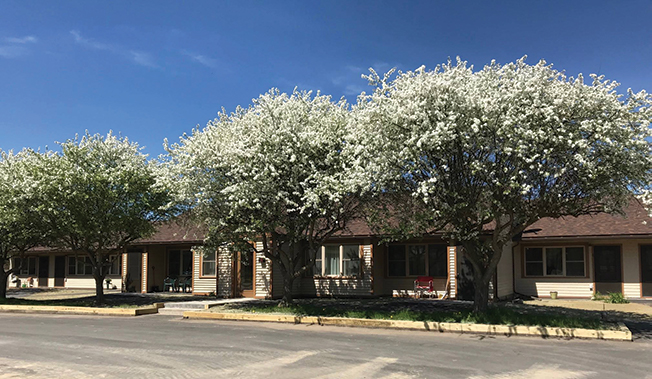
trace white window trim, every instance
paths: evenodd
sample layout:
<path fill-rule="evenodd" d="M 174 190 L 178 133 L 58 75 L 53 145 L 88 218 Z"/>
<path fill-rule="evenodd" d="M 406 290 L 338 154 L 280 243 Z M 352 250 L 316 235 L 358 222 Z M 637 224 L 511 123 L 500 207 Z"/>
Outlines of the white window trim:
<path fill-rule="evenodd" d="M 200 278 L 216 278 L 217 274 L 217 269 L 218 251 L 215 251 L 214 259 L 208 260 L 205 259 L 203 251 L 199 253 L 200 263 Z M 204 272 L 204 262 L 213 262 L 215 265 L 214 270 L 214 274 L 210 275 L 206 275 Z"/>
<path fill-rule="evenodd" d="M 315 256 L 315 261 L 321 261 L 321 273 L 319 274 L 313 275 L 313 277 L 320 278 L 359 278 L 363 269 L 364 260 L 360 255 L 360 249 L 362 245 L 354 244 L 325 244 L 320 247 L 319 257 Z M 357 246 L 358 250 L 358 258 L 360 263 L 358 273 L 354 275 L 343 275 L 344 251 L 344 246 Z M 327 246 L 339 246 L 339 275 L 325 275 L 325 254 Z"/>
<path fill-rule="evenodd" d="M 568 245 L 566 246 L 528 246 L 524 247 L 523 258 L 523 275 L 527 278 L 538 278 L 542 277 L 555 278 L 587 278 L 587 270 L 586 266 L 587 262 L 587 246 L 583 245 Z M 572 276 L 567 275 L 566 265 L 567 267 L 566 252 L 566 248 L 582 248 L 583 256 L 583 261 L 584 274 L 581 276 L 572 275 Z M 547 275 L 547 249 L 558 249 L 562 248 L 562 275 Z M 541 261 L 527 261 L 527 249 L 538 249 L 538 248 L 542 249 L 542 255 L 543 275 L 527 275 L 527 262 L 536 263 Z M 569 261 L 572 262 L 581 262 L 579 261 Z"/>

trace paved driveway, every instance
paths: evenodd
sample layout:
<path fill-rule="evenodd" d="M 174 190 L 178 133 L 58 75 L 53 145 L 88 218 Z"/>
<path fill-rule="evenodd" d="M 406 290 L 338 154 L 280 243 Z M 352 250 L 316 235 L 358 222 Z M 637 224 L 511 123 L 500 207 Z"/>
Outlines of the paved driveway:
<path fill-rule="evenodd" d="M 647 342 L 570 341 L 512 337 L 487 337 L 420 332 L 238 322 L 194 321 L 159 315 L 129 318 L 41 315 L 0 314 L 0 378 L 100 378 L 250 378 L 259 377 L 282 378 L 507 378 L 651 378 L 652 343 Z"/>

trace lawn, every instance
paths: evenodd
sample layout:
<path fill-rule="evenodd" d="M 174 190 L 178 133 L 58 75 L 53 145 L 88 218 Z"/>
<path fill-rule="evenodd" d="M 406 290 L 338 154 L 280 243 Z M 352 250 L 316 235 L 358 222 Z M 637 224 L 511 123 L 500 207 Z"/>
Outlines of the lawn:
<path fill-rule="evenodd" d="M 91 307 L 114 308 L 137 308 L 141 306 L 136 304 L 118 303 L 113 302 L 104 304 L 99 306 L 95 304 L 93 300 L 85 299 L 75 299 L 53 300 L 33 300 L 9 298 L 7 299 L 0 299 L 0 305 L 14 305 L 37 306 L 54 306 L 77 307 Z"/>
<path fill-rule="evenodd" d="M 338 317 L 372 319 L 440 322 L 457 323 L 470 323 L 504 325 L 517 325 L 597 329 L 610 329 L 613 325 L 603 322 L 598 315 L 582 317 L 554 310 L 530 309 L 526 307 L 513 307 L 509 305 L 492 305 L 487 312 L 480 314 L 473 313 L 469 304 L 455 302 L 400 300 L 395 299 L 379 300 L 303 299 L 296 301 L 296 305 L 286 308 L 279 308 L 277 301 L 259 301 L 224 305 L 219 307 L 211 308 L 212 312 L 241 312 L 287 314 L 297 316 Z"/>

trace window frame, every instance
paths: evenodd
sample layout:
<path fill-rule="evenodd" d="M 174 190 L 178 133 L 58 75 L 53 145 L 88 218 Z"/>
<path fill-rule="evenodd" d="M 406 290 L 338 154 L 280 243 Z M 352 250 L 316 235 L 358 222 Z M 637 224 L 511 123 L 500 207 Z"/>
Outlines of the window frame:
<path fill-rule="evenodd" d="M 217 272 L 218 264 L 217 266 L 218 256 L 218 251 L 216 250 L 217 251 L 213 251 L 214 255 L 214 259 L 212 260 L 206 260 L 206 262 L 210 262 L 214 263 L 214 274 L 212 275 L 205 275 L 204 272 L 204 264 L 205 260 L 204 257 L 204 253 L 203 251 L 199 251 L 199 278 L 207 278 L 212 279 L 217 277 Z"/>
<path fill-rule="evenodd" d="M 386 245 L 386 257 L 385 261 L 386 265 L 385 272 L 385 277 L 393 279 L 408 278 L 417 278 L 421 276 L 430 276 L 436 279 L 448 279 L 449 273 L 449 259 L 450 259 L 448 251 L 449 245 L 442 243 L 393 243 L 395 244 Z M 443 246 L 445 249 L 444 257 L 446 258 L 445 268 L 446 276 L 435 276 L 430 273 L 430 245 L 438 246 Z M 391 245 L 398 246 L 404 246 L 405 270 L 406 275 L 390 275 L 390 269 L 389 248 Z M 411 246 L 423 246 L 425 249 L 425 275 L 420 275 L 416 274 L 411 276 L 410 271 L 409 251 Z"/>
<path fill-rule="evenodd" d="M 328 244 L 321 245 L 318 253 L 315 259 L 315 264 L 313 267 L 313 278 L 321 278 L 330 279 L 334 278 L 347 279 L 358 279 L 362 277 L 364 264 L 363 247 L 364 245 L 353 243 L 326 243 Z M 344 275 L 343 268 L 344 270 L 344 246 L 357 246 L 358 252 L 358 262 L 360 262 L 358 266 L 358 272 L 353 275 Z M 337 246 L 339 250 L 339 275 L 325 275 L 325 261 L 326 247 L 328 246 Z M 317 260 L 321 262 L 321 271 L 318 275 L 314 271 L 317 266 L 316 264 Z M 346 260 L 351 261 L 351 258 Z"/>
<path fill-rule="evenodd" d="M 191 248 L 177 247 L 171 247 L 166 250 L 166 259 L 165 263 L 166 267 L 166 277 L 176 278 L 194 276 L 194 253 Z M 179 255 L 179 273 L 170 273 L 170 254 L 178 251 Z M 184 252 L 190 252 L 190 269 L 188 274 L 183 273 L 184 262 L 183 255 Z"/>
<path fill-rule="evenodd" d="M 92 270 L 92 265 L 89 259 L 91 258 L 84 254 L 82 255 L 66 255 L 66 277 L 87 277 L 93 275 Z M 106 277 L 111 276 L 113 277 L 122 275 L 122 254 L 109 255 L 110 262 L 112 258 L 111 266 L 108 267 L 109 271 L 107 272 Z M 70 273 L 70 258 L 75 258 L 75 273 Z M 80 258 L 84 260 L 84 273 L 79 274 L 79 262 Z M 86 269 L 90 268 L 91 272 L 87 274 Z M 114 272 L 114 266 L 118 272 Z"/>
<path fill-rule="evenodd" d="M 19 271 L 14 273 L 16 276 L 36 277 L 38 273 L 38 261 L 35 256 L 27 256 L 25 257 L 16 257 L 12 258 L 13 260 L 13 267 L 18 266 L 17 262 L 25 263 L 27 264 L 23 265 Z M 30 268 L 33 269 L 33 273 L 30 273 Z M 30 264 L 31 261 L 34 264 Z"/>
<path fill-rule="evenodd" d="M 586 245 L 570 244 L 572 245 L 539 245 L 525 246 L 523 247 L 521 256 L 522 262 L 522 278 L 565 278 L 563 279 L 571 278 L 582 279 L 589 278 L 590 274 L 588 268 L 588 246 Z M 567 248 L 582 248 L 583 258 L 583 265 L 584 273 L 582 276 L 576 275 L 567 275 Z M 528 261 L 527 260 L 527 249 L 542 249 L 542 255 L 543 275 L 528 275 L 526 269 Z M 562 275 L 548 275 L 547 258 L 547 249 L 561 249 L 562 267 Z M 581 261 L 568 261 L 576 263 Z M 539 261 L 529 261 L 538 263 Z"/>

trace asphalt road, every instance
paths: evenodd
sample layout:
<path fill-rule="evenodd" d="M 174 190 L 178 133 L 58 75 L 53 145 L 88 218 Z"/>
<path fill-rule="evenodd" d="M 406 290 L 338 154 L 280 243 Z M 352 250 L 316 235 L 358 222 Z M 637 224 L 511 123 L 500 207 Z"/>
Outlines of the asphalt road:
<path fill-rule="evenodd" d="M 488 337 L 421 332 L 219 321 L 192 321 L 170 316 L 156 315 L 131 318 L 9 314 L 0 314 L 0 378 L 302 378 L 545 378 L 652 378 L 652 341 L 620 342 L 545 339 L 518 337 Z"/>

